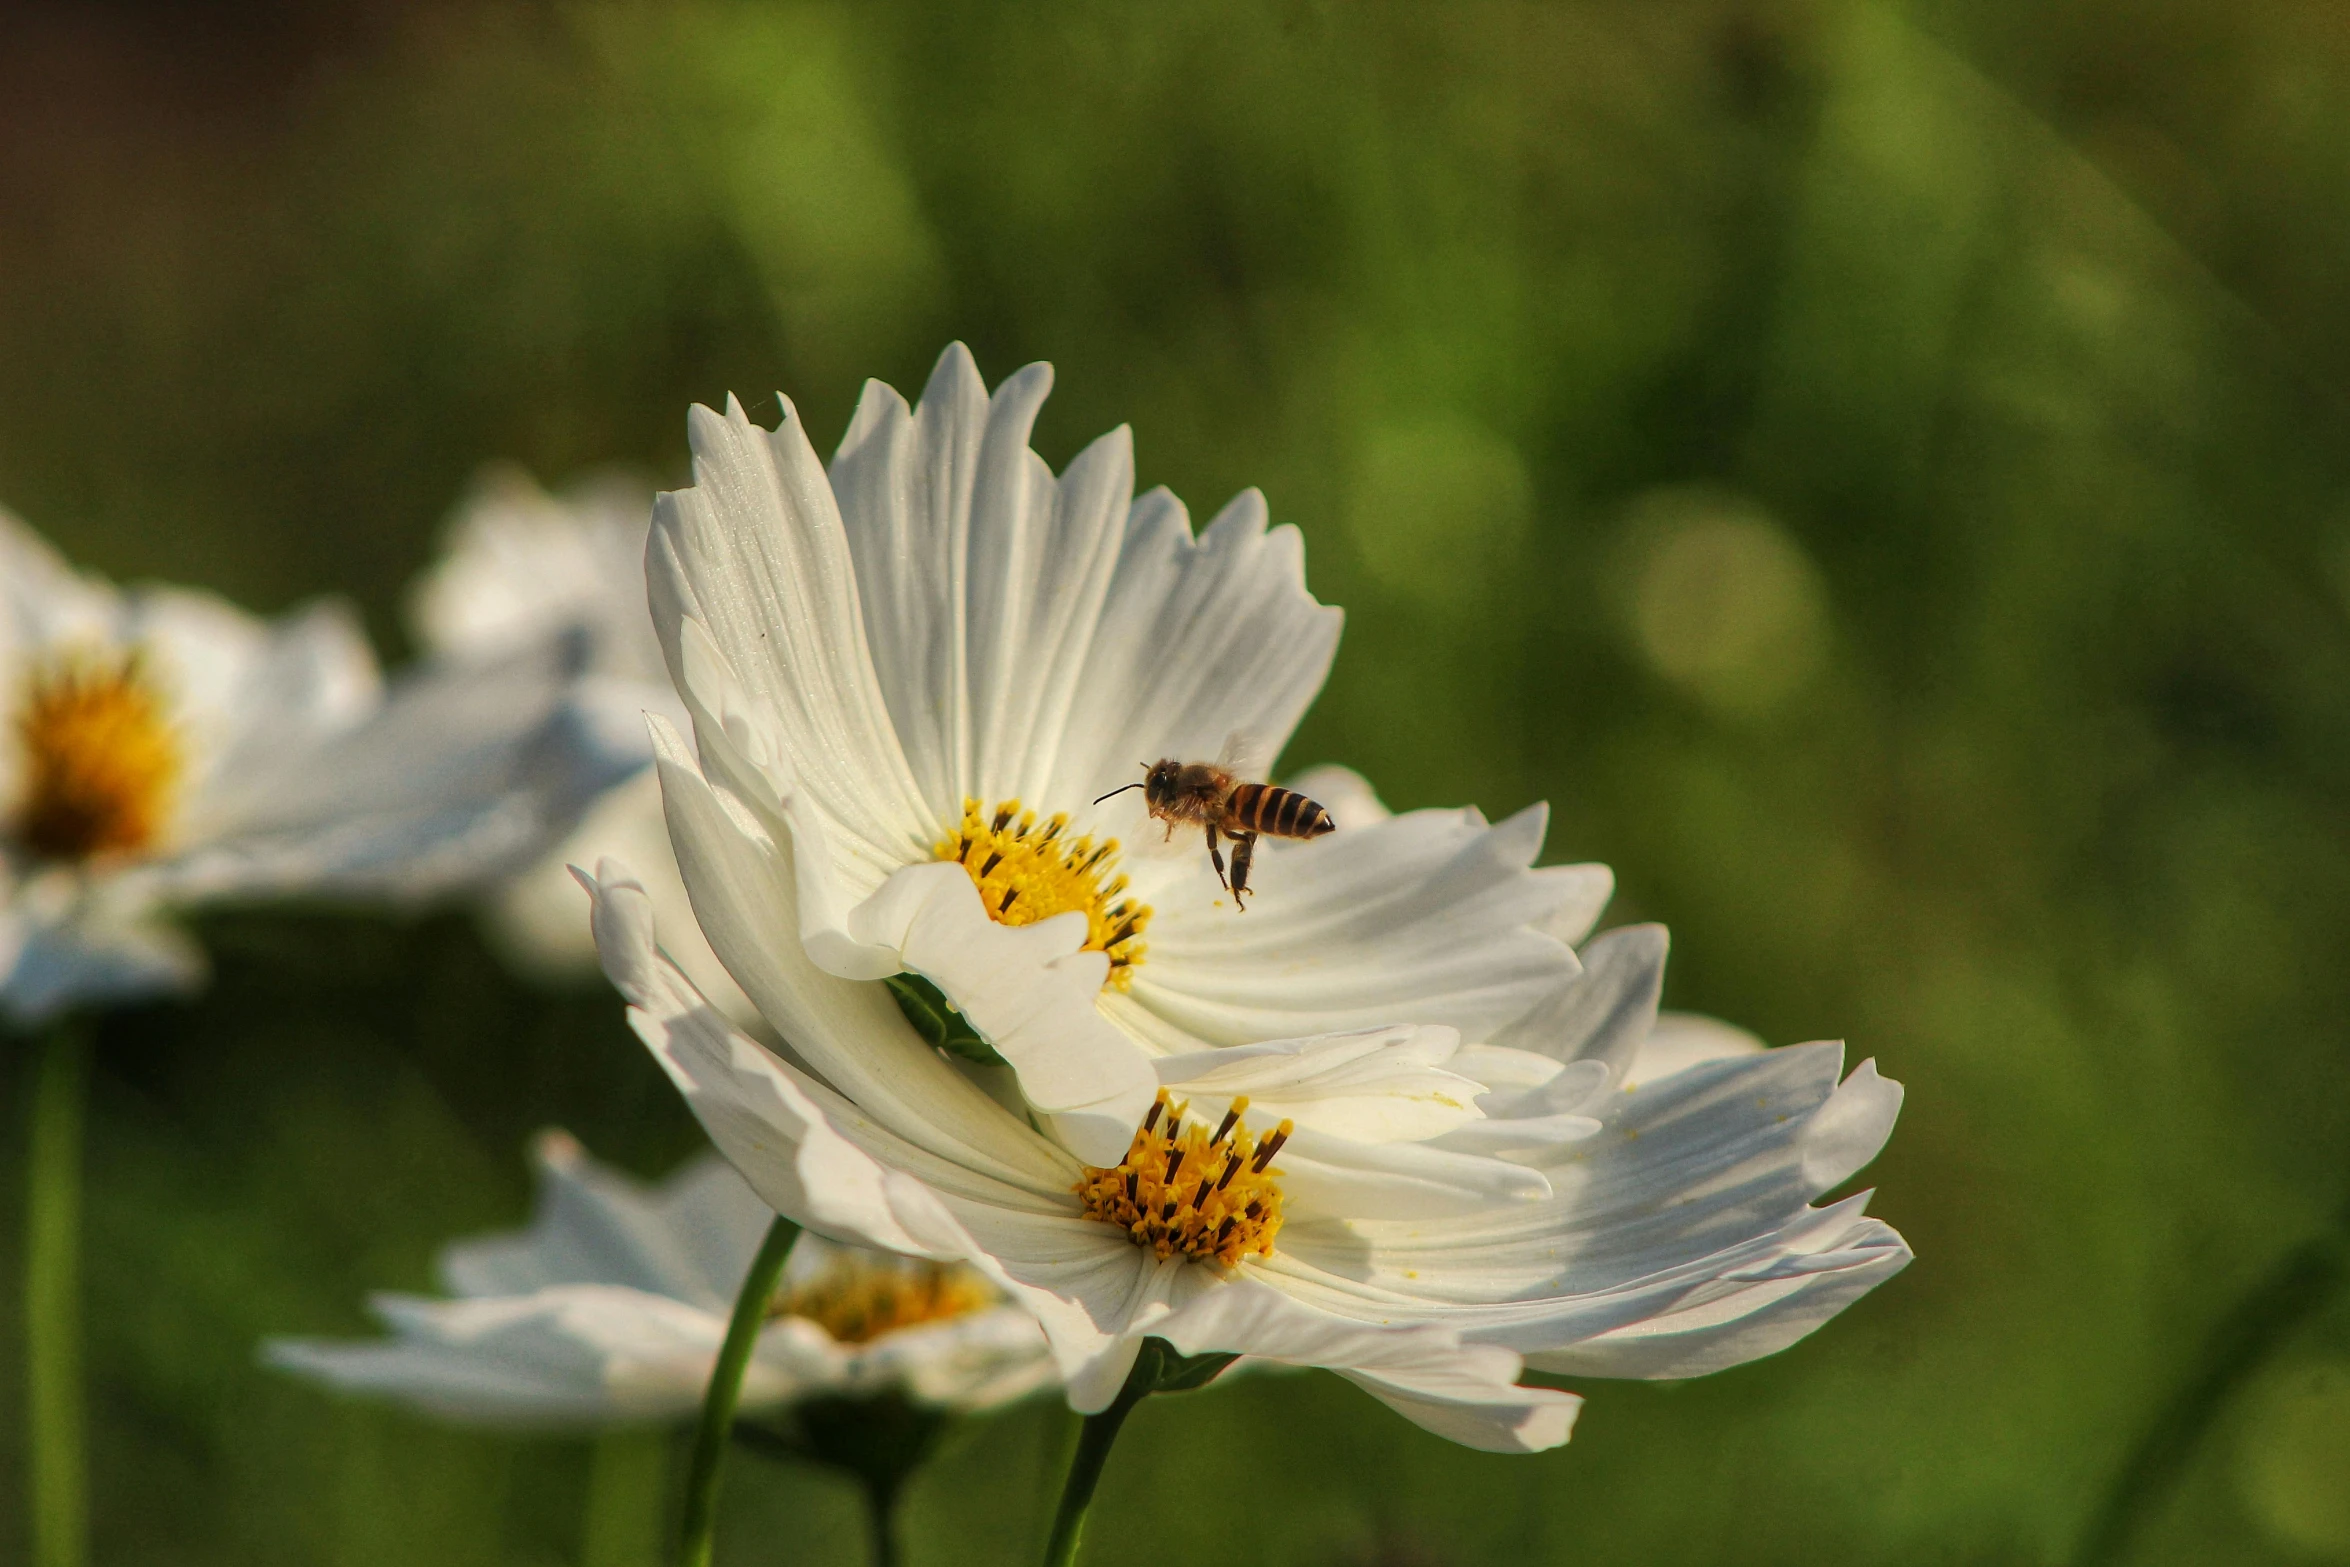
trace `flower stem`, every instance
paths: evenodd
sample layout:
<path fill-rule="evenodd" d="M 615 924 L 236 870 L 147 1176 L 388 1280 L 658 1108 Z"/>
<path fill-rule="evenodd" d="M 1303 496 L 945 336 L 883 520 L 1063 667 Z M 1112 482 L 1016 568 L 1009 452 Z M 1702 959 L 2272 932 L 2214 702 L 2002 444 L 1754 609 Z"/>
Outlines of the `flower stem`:
<path fill-rule="evenodd" d="M 2233 1394 L 2330 1295 L 2345 1275 L 2345 1234 L 2350 1231 L 2350 1210 L 2345 1211 L 2322 1233 L 2288 1252 L 2262 1281 L 2217 1324 L 2206 1341 L 2196 1371 L 2158 1413 L 2120 1471 L 2074 1560 L 2077 1567 L 2093 1567 L 2121 1560 L 2135 1532 L 2160 1497 L 2170 1489 Z"/>
<path fill-rule="evenodd" d="M 870 1530 L 871 1550 L 869 1560 L 871 1567 L 896 1567 L 898 1558 L 894 1525 L 896 1490 L 894 1485 L 869 1480 L 861 1486 L 866 1505 Z"/>
<path fill-rule="evenodd" d="M 1083 1526 L 1108 1455 L 1128 1414 L 1151 1390 L 1132 1375 L 1108 1408 L 1084 1418 L 1067 1474 L 1045 1554 L 1045 1567 L 1073 1567 Z"/>
<path fill-rule="evenodd" d="M 743 1284 L 707 1390 L 694 1445 L 684 1501 L 680 1557 L 681 1567 L 707 1567 L 712 1558 L 717 1496 L 722 1465 L 745 1373 L 785 1262 L 800 1231 L 797 1224 L 779 1215 L 773 1222 Z"/>
<path fill-rule="evenodd" d="M 78 1020 L 54 1024 L 42 1042 L 36 1069 L 30 1132 L 23 1306 L 26 1332 L 30 1488 L 29 1505 L 34 1567 L 85 1567 L 88 1523 L 81 1367 L 79 1249 L 87 1077 L 86 1040 Z"/>
<path fill-rule="evenodd" d="M 1083 1526 L 1108 1455 L 1129 1412 L 1151 1393 L 1189 1392 L 1207 1386 L 1239 1357 L 1229 1353 L 1181 1354 L 1166 1340 L 1149 1337 L 1140 1347 L 1125 1383 L 1109 1406 L 1083 1420 L 1046 1550 L 1044 1567 L 1070 1567 L 1075 1561 Z"/>

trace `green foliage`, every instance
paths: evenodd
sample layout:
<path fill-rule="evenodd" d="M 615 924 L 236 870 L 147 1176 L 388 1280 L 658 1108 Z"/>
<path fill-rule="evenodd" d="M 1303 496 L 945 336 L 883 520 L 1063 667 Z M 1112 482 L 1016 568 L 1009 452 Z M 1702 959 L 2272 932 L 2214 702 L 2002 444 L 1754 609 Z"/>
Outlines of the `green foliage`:
<path fill-rule="evenodd" d="M 2350 453 L 2339 390 L 2350 381 L 2350 65 L 2333 11 L 2296 0 L 2066 8 L 1699 0 L 1555 5 L 842 6 L 620 1 L 387 11 L 267 6 L 242 19 L 28 22 L 0 71 L 0 497 L 100 569 L 205 582 L 261 607 L 347 589 L 395 641 L 400 594 L 474 465 L 514 457 L 551 480 L 614 461 L 679 480 L 687 403 L 792 394 L 816 431 L 840 430 L 865 374 L 914 390 L 947 337 L 968 339 L 992 379 L 1035 357 L 1059 367 L 1038 440 L 1055 464 L 1119 421 L 1136 427 L 1141 473 L 1207 513 L 1250 483 L 1308 534 L 1314 587 L 1352 617 L 1332 684 L 1285 761 L 1348 760 L 1398 805 L 1551 803 L 1550 857 L 1616 867 L 1615 919 L 1664 918 L 1677 937 L 1668 999 L 1791 1041 L 1838 1033 L 1911 1091 L 1874 1200 L 1921 1260 L 1827 1331 L 1775 1360 L 1685 1386 L 1595 1385 L 1574 1444 L 1534 1460 L 1473 1455 L 1415 1431 L 1330 1377 L 1245 1374 L 1135 1413 L 1087 1530 L 1091 1559 L 1298 1562 L 2041 1562 L 2062 1559 L 2211 1324 L 2350 1194 Z M 695 1147 L 694 1128 L 602 992 L 542 996 L 500 973 L 465 925 L 286 916 L 214 921 L 219 982 L 201 1002 L 110 1018 L 97 1039 L 86 1261 L 96 1559 L 181 1564 L 617 1562 L 649 1536 L 586 1485 L 645 1463 L 577 1442 L 483 1436 L 329 1398 L 254 1365 L 264 1333 L 364 1330 L 368 1290 L 427 1288 L 437 1243 L 522 1216 L 524 1137 L 550 1122 L 650 1174 Z M 2143 1562 L 2350 1560 L 2330 1463 L 2343 1449 L 2350 1309 L 2336 1305 L 2236 1407 L 2140 1538 Z M 1037 1549 L 1070 1433 L 1065 1412 L 1034 1406 L 953 1433 L 907 1495 L 909 1561 L 1021 1560 Z M 858 1561 L 864 1525 L 837 1476 L 752 1460 L 729 1485 L 721 1561 Z M 18 1257 L 26 1066 L 9 1060 L 0 1150 L 0 1257 Z M 21 1366 L 0 1356 L 0 1558 L 19 1550 Z"/>

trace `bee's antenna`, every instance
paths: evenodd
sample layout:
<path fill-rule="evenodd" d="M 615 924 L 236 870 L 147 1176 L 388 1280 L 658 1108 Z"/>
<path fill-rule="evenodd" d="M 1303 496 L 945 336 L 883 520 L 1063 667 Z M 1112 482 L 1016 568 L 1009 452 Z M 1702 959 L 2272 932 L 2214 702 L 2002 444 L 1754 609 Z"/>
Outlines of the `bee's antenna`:
<path fill-rule="evenodd" d="M 1116 795 L 1132 789 L 1144 788 L 1144 783 L 1137 782 L 1115 789 L 1100 797 L 1097 797 L 1093 803 L 1099 804 Z"/>

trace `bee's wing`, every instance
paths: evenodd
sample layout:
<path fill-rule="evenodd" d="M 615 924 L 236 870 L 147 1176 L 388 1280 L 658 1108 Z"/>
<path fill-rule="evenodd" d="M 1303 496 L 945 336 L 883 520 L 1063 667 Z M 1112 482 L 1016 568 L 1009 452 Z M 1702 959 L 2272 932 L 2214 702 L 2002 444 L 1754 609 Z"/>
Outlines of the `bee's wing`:
<path fill-rule="evenodd" d="M 1261 782 L 1265 780 L 1270 759 L 1265 753 L 1266 748 L 1257 736 L 1241 730 L 1234 730 L 1227 737 L 1215 765 L 1241 782 Z"/>

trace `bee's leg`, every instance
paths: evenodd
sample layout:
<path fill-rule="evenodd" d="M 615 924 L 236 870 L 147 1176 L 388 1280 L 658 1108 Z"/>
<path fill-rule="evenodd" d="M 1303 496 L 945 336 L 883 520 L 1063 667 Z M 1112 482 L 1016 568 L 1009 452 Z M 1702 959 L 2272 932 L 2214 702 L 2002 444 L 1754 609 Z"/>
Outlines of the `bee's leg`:
<path fill-rule="evenodd" d="M 1220 884 L 1225 884 L 1226 874 L 1225 862 L 1218 844 L 1218 829 L 1212 823 L 1206 825 L 1206 838 L 1211 860 L 1219 879 Z M 1236 858 L 1238 853 L 1236 838 Z"/>
<path fill-rule="evenodd" d="M 1245 910 L 1243 899 L 1246 893 L 1249 872 L 1257 835 L 1253 833 L 1245 834 L 1230 834 L 1233 845 L 1230 886 L 1237 906 Z"/>

